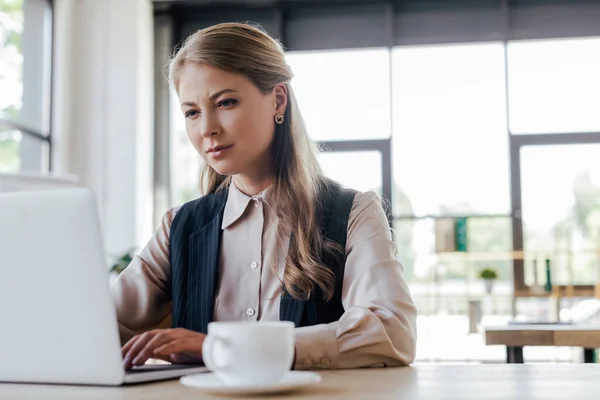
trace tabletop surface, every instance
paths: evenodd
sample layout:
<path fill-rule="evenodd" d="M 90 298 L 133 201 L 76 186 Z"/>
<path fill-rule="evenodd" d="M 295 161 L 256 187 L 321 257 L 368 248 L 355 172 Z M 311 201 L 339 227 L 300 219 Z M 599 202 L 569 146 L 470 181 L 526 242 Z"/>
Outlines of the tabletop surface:
<path fill-rule="evenodd" d="M 458 399 L 462 400 L 477 399 L 568 399 L 573 400 L 598 398 L 600 391 L 600 365 L 590 364 L 549 364 L 545 365 L 507 364 L 433 365 L 423 364 L 410 367 L 329 371 L 321 371 L 322 383 L 283 396 L 251 397 L 255 399 L 267 398 L 316 399 L 398 399 L 409 400 Z M 177 379 L 170 381 L 115 388 L 74 386 L 19 384 L 0 384 L 0 399 L 139 399 L 164 399 L 193 400 L 226 398 L 205 394 L 199 390 L 181 385 Z"/>

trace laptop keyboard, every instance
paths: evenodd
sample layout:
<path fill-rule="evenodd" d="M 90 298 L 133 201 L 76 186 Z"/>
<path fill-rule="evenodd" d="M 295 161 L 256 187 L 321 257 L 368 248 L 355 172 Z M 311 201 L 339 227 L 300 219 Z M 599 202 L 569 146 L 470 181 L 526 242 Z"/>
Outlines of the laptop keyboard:
<path fill-rule="evenodd" d="M 138 374 L 142 373 L 163 371 L 174 370 L 178 370 L 190 368 L 197 368 L 203 366 L 199 364 L 192 364 L 194 365 L 186 364 L 146 364 L 141 366 L 135 366 L 130 370 L 126 371 L 126 374 L 130 375 L 131 374 Z"/>

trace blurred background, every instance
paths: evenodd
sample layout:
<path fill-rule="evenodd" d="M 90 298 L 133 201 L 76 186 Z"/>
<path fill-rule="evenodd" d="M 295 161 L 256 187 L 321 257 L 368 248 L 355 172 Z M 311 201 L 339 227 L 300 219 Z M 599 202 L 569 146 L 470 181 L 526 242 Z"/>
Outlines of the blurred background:
<path fill-rule="evenodd" d="M 288 61 L 295 75 L 292 83 L 311 137 L 329 150 L 319 155 L 326 174 L 357 190 L 373 190 L 389 200 L 389 218 L 409 285 L 420 312 L 417 362 L 504 362 L 503 346 L 485 346 L 480 326 L 511 321 L 597 322 L 600 273 L 600 1 L 584 0 L 327 0 L 171 0 L 0 0 L 0 191 L 79 185 L 91 186 L 97 195 L 110 267 L 145 245 L 166 210 L 198 196 L 196 186 L 199 158 L 187 140 L 177 98 L 164 79 L 165 67 L 174 47 L 197 29 L 227 21 L 259 23 L 285 46 Z M 535 362 L 579 362 L 582 354 L 569 347 L 525 347 L 525 358 Z"/>

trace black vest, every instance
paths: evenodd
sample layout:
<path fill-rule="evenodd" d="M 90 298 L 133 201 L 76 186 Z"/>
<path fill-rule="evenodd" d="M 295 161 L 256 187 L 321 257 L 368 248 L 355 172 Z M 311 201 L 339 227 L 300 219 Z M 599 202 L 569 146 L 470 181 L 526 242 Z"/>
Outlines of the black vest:
<path fill-rule="evenodd" d="M 176 214 L 170 229 L 169 256 L 171 268 L 172 321 L 172 326 L 206 333 L 208 324 L 213 318 L 215 288 L 222 231 L 221 227 L 228 191 L 215 194 L 209 194 L 183 205 Z M 308 300 L 295 300 L 284 290 L 281 296 L 280 309 L 280 320 L 292 321 L 297 326 L 307 326 L 338 321 L 344 311 L 341 298 L 345 261 L 345 255 L 335 256 L 325 251 L 320 260 L 333 270 L 336 278 L 334 297 L 329 302 L 325 301 L 319 287 L 315 289 Z M 318 214 L 323 236 L 341 245 L 345 251 L 349 215 L 356 191 L 345 188 L 335 182 L 328 180 L 323 186 Z"/>

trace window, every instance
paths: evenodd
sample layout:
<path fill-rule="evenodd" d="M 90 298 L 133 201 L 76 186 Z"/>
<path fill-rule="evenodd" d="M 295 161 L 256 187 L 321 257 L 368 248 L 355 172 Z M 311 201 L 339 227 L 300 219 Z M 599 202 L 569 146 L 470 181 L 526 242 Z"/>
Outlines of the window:
<path fill-rule="evenodd" d="M 597 250 L 600 239 L 600 165 L 597 158 L 600 153 L 600 144 L 571 144 L 561 145 L 526 146 L 521 149 L 522 181 L 522 200 L 524 235 L 524 248 L 529 260 L 537 259 L 541 278 L 542 274 L 543 261 L 547 258 L 552 261 L 553 281 L 562 284 L 578 284 L 591 285 L 597 282 L 598 255 Z"/>
<path fill-rule="evenodd" d="M 382 192 L 381 161 L 381 153 L 376 151 L 362 151 L 358 152 L 324 152 L 319 154 L 319 161 L 325 175 L 351 188 L 362 191 L 373 191 L 377 193 L 381 196 Z"/>
<path fill-rule="evenodd" d="M 170 118 L 171 124 L 170 147 L 171 155 L 170 153 L 171 166 L 170 171 L 171 193 L 171 198 L 172 206 L 177 206 L 194 199 L 199 196 L 198 186 L 199 170 L 202 162 L 201 158 L 189 140 L 185 128 L 185 120 L 180 108 L 178 97 L 175 91 L 171 88 L 170 94 L 171 104 Z"/>
<path fill-rule="evenodd" d="M 23 59 L 22 53 L 23 9 L 22 0 L 1 0 L 0 5 L 0 119 L 16 120 L 22 103 Z M 4 128 L 0 127 L 0 172 L 17 172 L 20 168 L 20 145 L 22 138 L 21 133 L 12 129 Z"/>
<path fill-rule="evenodd" d="M 22 137 L 19 131 L 12 130 L 0 130 L 0 173 L 9 173 L 18 171 L 20 168 L 20 145 Z"/>
<path fill-rule="evenodd" d="M 310 136 L 315 141 L 353 140 L 389 138 L 391 133 L 390 124 L 390 84 L 389 49 L 362 49 L 354 50 L 305 52 L 288 52 L 286 58 L 294 74 L 292 84 L 299 106 Z"/>
<path fill-rule="evenodd" d="M 49 105 L 51 34 L 51 9 L 48 0 L 0 0 L 0 172 L 15 172 L 20 170 L 43 171 L 49 169 L 48 160 L 50 139 L 48 135 L 49 127 Z"/>
<path fill-rule="evenodd" d="M 600 38 L 510 42 L 508 49 L 510 112 L 510 129 L 513 134 L 536 133 L 550 133 L 600 131 L 600 73 Z"/>
<path fill-rule="evenodd" d="M 476 274 L 485 267 L 495 267 L 501 275 L 494 292 L 499 299 L 495 305 L 495 312 L 510 315 L 510 293 L 512 285 L 512 263 L 507 257 L 512 244 L 510 217 L 508 132 L 506 126 L 504 51 L 502 43 L 408 47 L 393 48 L 392 55 L 393 175 L 395 188 L 393 194 L 395 220 L 393 226 L 398 249 L 397 258 L 404 264 L 405 274 L 418 307 L 424 315 L 443 313 L 466 315 L 469 299 L 481 298 L 485 289 Z M 436 252 L 436 218 L 467 215 L 467 252 Z"/>
<path fill-rule="evenodd" d="M 393 91 L 393 144 L 395 193 L 394 202 L 396 214 L 408 212 L 417 215 L 501 214 L 509 212 L 509 169 L 508 142 L 506 126 L 503 46 L 499 43 L 484 44 L 395 48 L 392 55 Z"/>

